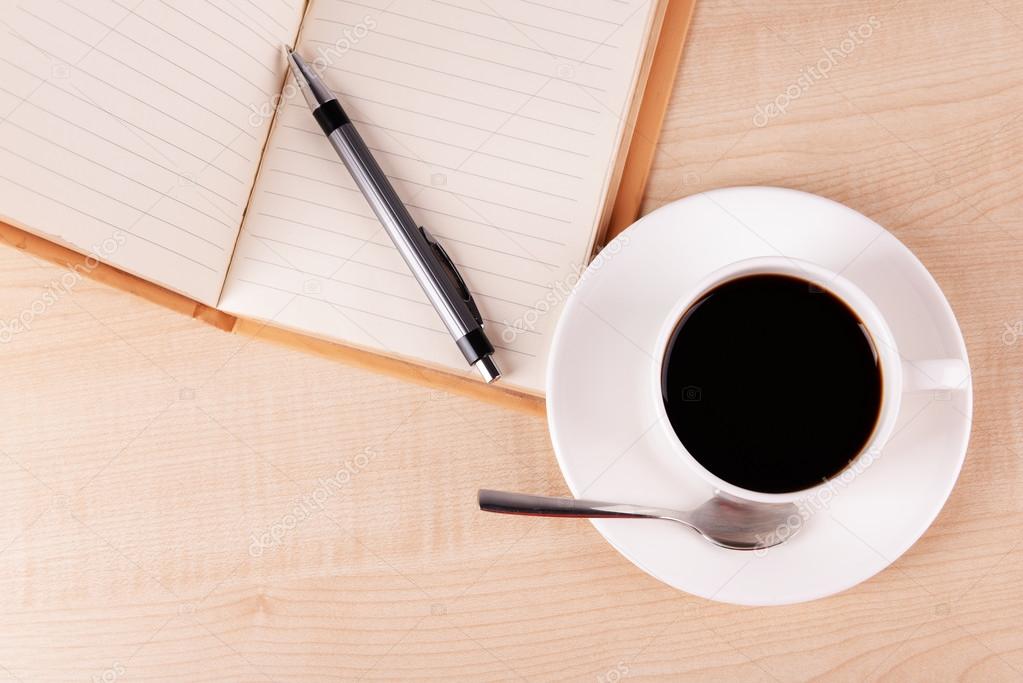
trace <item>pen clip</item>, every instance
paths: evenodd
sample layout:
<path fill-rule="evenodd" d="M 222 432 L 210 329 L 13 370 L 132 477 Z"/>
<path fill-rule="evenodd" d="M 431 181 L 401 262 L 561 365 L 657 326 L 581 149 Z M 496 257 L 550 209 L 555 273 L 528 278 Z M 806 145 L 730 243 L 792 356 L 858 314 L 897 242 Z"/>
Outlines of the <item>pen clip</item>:
<path fill-rule="evenodd" d="M 467 285 L 456 268 L 451 258 L 443 247 L 429 232 L 425 227 L 419 226 L 424 237 L 434 250 L 443 265 L 449 276 L 459 290 L 463 300 L 465 302 L 476 321 L 481 325 L 483 324 L 483 318 L 469 290 Z"/>

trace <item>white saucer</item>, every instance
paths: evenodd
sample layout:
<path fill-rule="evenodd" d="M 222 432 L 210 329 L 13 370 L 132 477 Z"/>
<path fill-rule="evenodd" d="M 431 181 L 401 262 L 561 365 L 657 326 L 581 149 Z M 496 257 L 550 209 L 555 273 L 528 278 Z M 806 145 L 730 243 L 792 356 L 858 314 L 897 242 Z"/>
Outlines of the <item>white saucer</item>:
<path fill-rule="evenodd" d="M 965 345 L 950 306 L 930 274 L 905 246 L 873 221 L 842 205 L 811 194 L 777 188 L 741 187 L 708 192 L 680 200 L 646 216 L 611 243 L 593 263 L 565 305 L 553 343 L 547 378 L 547 410 L 554 448 L 567 483 L 576 497 L 688 509 L 706 500 L 713 491 L 681 461 L 656 423 L 651 387 L 657 333 L 681 292 L 714 270 L 740 259 L 780 254 L 810 261 L 842 273 L 872 298 L 887 319 L 904 358 L 967 358 Z M 907 550 L 935 519 L 954 485 L 965 456 L 972 417 L 972 385 L 956 392 L 904 395 L 895 434 L 877 460 L 845 486 L 836 485 L 834 497 L 809 518 L 801 532 L 775 548 L 757 553 L 723 550 L 671 521 L 595 520 L 595 527 L 619 552 L 654 577 L 681 590 L 710 599 L 748 605 L 785 604 L 818 598 L 845 590 L 875 575 Z M 763 388 L 765 402 L 771 400 L 770 387 Z"/>

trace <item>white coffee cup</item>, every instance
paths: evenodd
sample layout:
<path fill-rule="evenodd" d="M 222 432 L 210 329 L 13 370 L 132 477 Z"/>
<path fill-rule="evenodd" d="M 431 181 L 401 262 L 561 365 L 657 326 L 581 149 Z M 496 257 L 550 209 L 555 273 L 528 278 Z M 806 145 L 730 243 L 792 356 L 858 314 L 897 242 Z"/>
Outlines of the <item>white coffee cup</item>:
<path fill-rule="evenodd" d="M 702 478 L 717 490 L 742 499 L 771 503 L 792 502 L 813 496 L 835 479 L 851 469 L 858 471 L 867 459 L 878 455 L 893 434 L 904 392 L 964 390 L 968 384 L 969 368 L 962 359 L 904 359 L 900 353 L 895 339 L 880 310 L 863 291 L 843 276 L 824 267 L 802 260 L 778 256 L 748 259 L 736 262 L 715 271 L 683 295 L 668 315 L 655 347 L 661 356 L 655 366 L 651 386 L 660 424 L 682 459 Z M 872 434 L 864 448 L 841 472 L 813 487 L 787 493 L 768 493 L 742 488 L 721 479 L 705 468 L 685 449 L 668 418 L 662 395 L 662 371 L 666 351 L 677 325 L 689 308 L 711 290 L 728 281 L 753 274 L 780 274 L 802 279 L 838 297 L 859 317 L 872 341 L 880 362 L 882 382 L 880 411 Z"/>

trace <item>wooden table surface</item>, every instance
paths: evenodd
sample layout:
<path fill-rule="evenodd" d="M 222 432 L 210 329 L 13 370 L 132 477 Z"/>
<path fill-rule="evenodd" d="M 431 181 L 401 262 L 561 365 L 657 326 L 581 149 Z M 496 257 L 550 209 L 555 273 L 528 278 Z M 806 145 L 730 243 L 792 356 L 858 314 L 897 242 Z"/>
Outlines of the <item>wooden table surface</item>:
<path fill-rule="evenodd" d="M 43 306 L 29 329 L 1 345 L 5 383 L 0 402 L 0 676 L 18 680 L 336 680 L 340 679 L 581 680 L 1020 680 L 1023 676 L 1023 217 L 1023 5 L 1009 0 L 854 2 L 700 0 L 644 209 L 702 190 L 738 184 L 771 184 L 807 190 L 844 202 L 885 225 L 920 256 L 948 295 L 963 327 L 974 369 L 976 419 L 965 469 L 944 511 L 923 539 L 882 574 L 838 596 L 797 606 L 756 609 L 717 604 L 674 591 L 632 567 L 586 523 L 483 515 L 474 506 L 477 486 L 566 494 L 542 420 L 218 331 L 88 280 Z M 63 271 L 7 247 L 0 248 L 0 317 L 7 321 L 37 303 Z M 833 63 L 820 78 L 806 71 L 823 58 Z"/>

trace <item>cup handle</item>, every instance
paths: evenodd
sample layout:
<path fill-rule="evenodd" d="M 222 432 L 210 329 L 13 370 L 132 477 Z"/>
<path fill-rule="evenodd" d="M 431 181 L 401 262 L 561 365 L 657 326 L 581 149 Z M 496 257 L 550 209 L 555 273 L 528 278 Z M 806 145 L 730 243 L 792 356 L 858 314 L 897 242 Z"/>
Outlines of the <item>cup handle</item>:
<path fill-rule="evenodd" d="M 934 359 L 932 360 L 918 360 L 910 361 L 906 360 L 902 361 L 903 392 L 916 392 L 942 390 L 958 390 L 966 388 L 970 375 L 969 366 L 961 359 Z"/>

